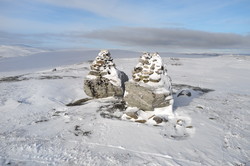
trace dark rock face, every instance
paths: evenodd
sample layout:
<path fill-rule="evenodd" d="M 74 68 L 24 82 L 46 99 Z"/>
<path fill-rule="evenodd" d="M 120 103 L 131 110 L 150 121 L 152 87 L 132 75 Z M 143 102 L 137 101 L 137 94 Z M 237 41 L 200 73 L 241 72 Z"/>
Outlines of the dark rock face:
<path fill-rule="evenodd" d="M 103 98 L 107 97 L 112 96 L 122 97 L 124 91 L 122 87 L 120 87 L 116 86 L 111 83 L 110 83 L 108 79 L 103 77 L 98 77 L 95 79 L 85 79 L 84 82 L 84 90 L 87 95 L 92 97 L 95 98 Z"/>

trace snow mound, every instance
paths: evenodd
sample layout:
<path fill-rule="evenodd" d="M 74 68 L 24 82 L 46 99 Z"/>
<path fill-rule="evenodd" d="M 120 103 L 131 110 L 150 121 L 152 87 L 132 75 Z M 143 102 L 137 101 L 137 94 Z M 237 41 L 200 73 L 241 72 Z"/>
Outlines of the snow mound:
<path fill-rule="evenodd" d="M 200 58 L 181 58 L 177 61 L 183 65 L 168 65 L 168 72 L 174 80 L 173 87 L 175 98 L 174 116 L 162 116 L 158 114 L 150 119 L 156 119 L 155 123 L 160 122 L 162 117 L 164 121 L 156 127 L 142 122 L 149 116 L 135 108 L 127 110 L 133 112 L 138 112 L 141 118 L 139 122 L 133 123 L 129 120 L 119 120 L 115 118 L 123 115 L 120 110 L 126 109 L 122 104 L 112 103 L 110 98 L 94 99 L 79 106 L 71 107 L 65 105 L 75 100 L 88 97 L 82 92 L 82 80 L 89 72 L 87 59 L 85 63 L 79 63 L 79 59 L 73 57 L 75 65 L 66 66 L 61 60 L 71 65 L 66 56 L 56 58 L 61 64 L 55 72 L 47 65 L 46 71 L 33 72 L 29 69 L 28 74 L 18 75 L 19 69 L 12 74 L 1 72 L 0 85 L 0 166 L 14 165 L 37 166 L 52 165 L 69 165 L 73 166 L 84 165 L 91 165 L 95 166 L 104 165 L 114 166 L 121 165 L 153 165 L 157 166 L 164 165 L 177 166 L 181 165 L 194 166 L 207 165 L 216 166 L 220 165 L 239 166 L 250 166 L 250 140 L 250 125 L 249 121 L 250 113 L 250 87 L 250 71 L 250 56 L 223 56 Z M 116 59 L 116 66 L 127 73 L 131 72 L 136 64 L 135 59 Z M 51 54 L 40 56 L 42 61 L 49 63 Z M 35 63 L 32 55 L 24 59 L 29 64 Z M 185 100 L 189 102 L 184 105 L 177 100 Z M 163 58 L 164 62 L 171 62 L 171 58 Z M 108 116 L 107 111 L 113 112 Z M 116 119 L 107 118 L 112 116 Z M 127 114 L 133 117 L 132 113 Z M 187 91 L 191 92 L 191 97 Z"/>

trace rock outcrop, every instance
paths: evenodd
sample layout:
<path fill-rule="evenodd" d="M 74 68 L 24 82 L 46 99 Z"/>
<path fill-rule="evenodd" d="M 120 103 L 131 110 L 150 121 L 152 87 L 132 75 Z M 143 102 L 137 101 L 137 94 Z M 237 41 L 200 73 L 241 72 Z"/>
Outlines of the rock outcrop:
<path fill-rule="evenodd" d="M 125 83 L 125 87 L 126 91 L 124 97 L 124 99 L 129 107 L 136 107 L 142 110 L 147 111 L 152 111 L 156 108 L 166 107 L 172 105 L 173 101 L 171 89 L 171 81 L 167 74 L 161 58 L 158 53 L 151 54 L 149 53 L 144 53 L 140 58 L 138 63 L 134 69 L 133 74 L 133 79 Z"/>
<path fill-rule="evenodd" d="M 98 55 L 93 62 L 90 67 L 90 71 L 86 77 L 84 81 L 84 90 L 87 95 L 94 98 L 103 98 L 112 96 L 121 97 L 123 96 L 124 92 L 125 85 L 123 84 L 128 80 L 128 76 L 123 72 L 118 70 L 113 62 L 113 60 L 108 50 L 102 50 Z"/>

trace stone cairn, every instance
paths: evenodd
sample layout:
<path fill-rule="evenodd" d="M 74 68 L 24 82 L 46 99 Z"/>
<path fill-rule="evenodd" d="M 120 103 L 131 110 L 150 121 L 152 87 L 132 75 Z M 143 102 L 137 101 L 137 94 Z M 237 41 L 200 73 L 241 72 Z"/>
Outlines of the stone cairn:
<path fill-rule="evenodd" d="M 123 72 L 118 70 L 115 65 L 111 56 L 110 52 L 107 50 L 102 50 L 98 55 L 93 62 L 90 67 L 90 71 L 86 77 L 84 81 L 84 90 L 87 95 L 94 98 L 103 98 L 112 96 L 121 97 L 123 96 L 125 87 L 124 82 L 128 81 L 128 76 Z"/>
<path fill-rule="evenodd" d="M 157 83 L 161 81 L 161 76 L 164 72 L 162 64 L 162 60 L 159 55 L 158 53 L 151 54 L 149 53 L 142 53 L 144 54 L 140 57 L 139 62 L 134 69 L 133 74 L 132 76 L 134 81 L 136 82 L 149 83 L 147 82 Z"/>
<path fill-rule="evenodd" d="M 173 101 L 171 87 L 171 81 L 167 74 L 166 70 L 164 66 L 161 58 L 158 53 L 143 53 L 139 60 L 139 62 L 134 69 L 132 75 L 133 79 L 125 83 L 125 87 L 126 91 L 124 97 L 124 99 L 129 107 L 136 107 L 142 110 L 147 111 L 152 111 L 156 108 L 166 107 L 172 105 Z"/>

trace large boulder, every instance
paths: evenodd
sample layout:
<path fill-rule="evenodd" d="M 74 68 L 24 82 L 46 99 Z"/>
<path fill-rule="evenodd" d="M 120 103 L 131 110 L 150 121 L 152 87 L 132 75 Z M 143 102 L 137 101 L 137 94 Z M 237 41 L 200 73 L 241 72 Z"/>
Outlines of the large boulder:
<path fill-rule="evenodd" d="M 109 51 L 107 50 L 102 50 L 98 55 L 93 62 L 90 67 L 90 71 L 86 77 L 84 81 L 84 90 L 87 95 L 94 98 L 103 98 L 112 96 L 121 97 L 123 96 L 124 92 L 125 85 L 123 84 L 128 80 L 128 76 L 123 72 L 116 69 L 115 64 L 114 64 Z"/>
<path fill-rule="evenodd" d="M 124 99 L 130 107 L 136 107 L 142 110 L 147 111 L 153 111 L 155 107 L 156 108 L 165 107 L 170 105 L 171 103 L 171 99 L 173 98 L 166 98 L 172 94 L 166 93 L 156 93 L 154 89 L 149 89 L 151 88 L 142 86 L 135 82 L 127 82 L 125 83 L 126 91 Z"/>
<path fill-rule="evenodd" d="M 125 87 L 126 91 L 124 97 L 124 99 L 129 107 L 136 107 L 142 110 L 147 111 L 154 111 L 155 108 L 158 108 L 170 106 L 173 104 L 173 100 L 171 86 L 171 80 L 166 71 L 161 58 L 158 53 L 151 54 L 149 53 L 144 53 L 140 58 L 138 63 L 134 69 L 133 74 L 133 79 L 126 83 L 125 82 Z"/>

